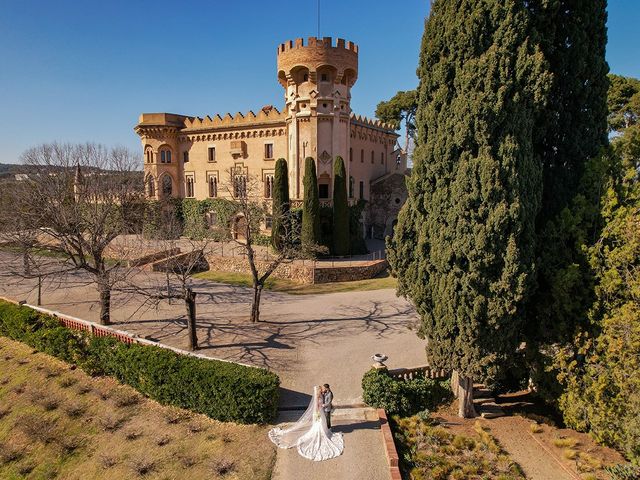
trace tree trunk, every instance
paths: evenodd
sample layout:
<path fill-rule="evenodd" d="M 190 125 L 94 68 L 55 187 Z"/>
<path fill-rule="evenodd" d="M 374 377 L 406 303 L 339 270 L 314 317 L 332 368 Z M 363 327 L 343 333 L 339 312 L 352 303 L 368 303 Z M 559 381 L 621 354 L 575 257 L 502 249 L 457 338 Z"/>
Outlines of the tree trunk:
<path fill-rule="evenodd" d="M 108 274 L 104 274 L 98 281 L 98 286 L 100 297 L 100 314 L 99 323 L 103 325 L 110 325 L 110 314 L 111 292 L 109 281 Z"/>
<path fill-rule="evenodd" d="M 42 283 L 42 276 L 40 275 L 38 275 L 37 294 L 37 306 L 41 306 L 41 301 Z"/>
<path fill-rule="evenodd" d="M 263 286 L 259 283 L 254 285 L 254 292 L 252 305 L 251 316 L 251 322 L 259 322 L 260 312 L 260 305 L 261 293 Z"/>
<path fill-rule="evenodd" d="M 196 292 L 193 292 L 191 288 L 187 288 L 185 294 L 185 301 L 187 313 L 188 346 L 189 350 L 193 351 L 198 348 L 198 343 L 196 331 Z"/>
<path fill-rule="evenodd" d="M 29 257 L 29 256 L 26 250 L 23 254 L 23 271 L 25 276 L 29 276 L 31 275 Z"/>
<path fill-rule="evenodd" d="M 459 386 L 458 391 L 459 409 L 458 413 L 461 418 L 473 418 L 477 416 L 473 402 L 473 382 L 472 378 L 468 377 L 459 376 Z"/>
<path fill-rule="evenodd" d="M 451 389 L 455 398 L 458 398 L 459 394 L 459 376 L 458 371 L 454 370 L 451 375 Z"/>

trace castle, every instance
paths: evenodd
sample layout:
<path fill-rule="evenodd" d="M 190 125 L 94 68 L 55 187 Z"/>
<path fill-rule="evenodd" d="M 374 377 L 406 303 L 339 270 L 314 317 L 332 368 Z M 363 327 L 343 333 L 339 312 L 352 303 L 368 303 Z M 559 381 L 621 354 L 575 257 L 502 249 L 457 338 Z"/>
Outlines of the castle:
<path fill-rule="evenodd" d="M 406 199 L 404 177 L 407 171 L 406 155 L 396 145 L 398 135 L 389 125 L 353 114 L 350 107 L 351 89 L 358 77 L 358 46 L 339 38 L 334 44 L 331 37 L 318 38 L 310 37 L 305 45 L 303 38 L 283 43 L 277 47 L 277 77 L 285 92 L 285 105 L 282 112 L 271 106 L 263 107 L 258 113 L 197 117 L 165 113 L 143 113 L 134 131 L 141 137 L 144 155 L 145 190 L 148 198 L 163 199 L 174 197 L 200 199 L 245 195 L 248 177 L 257 179 L 265 200 L 272 198 L 275 159 L 284 158 L 288 162 L 290 196 L 293 209 L 302 205 L 305 157 L 315 158 L 320 201 L 323 206 L 331 206 L 333 179 L 333 162 L 337 155 L 344 159 L 348 180 L 348 197 L 351 204 L 361 199 L 367 201 L 363 221 L 367 235 L 381 238 L 391 233 L 398 211 Z M 270 220 L 266 219 L 264 229 L 270 229 Z"/>

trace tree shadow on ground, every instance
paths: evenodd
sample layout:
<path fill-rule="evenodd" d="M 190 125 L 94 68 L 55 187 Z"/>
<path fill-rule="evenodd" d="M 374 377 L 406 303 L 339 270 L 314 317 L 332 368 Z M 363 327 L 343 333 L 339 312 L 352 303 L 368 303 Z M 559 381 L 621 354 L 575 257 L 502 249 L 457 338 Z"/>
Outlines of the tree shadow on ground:
<path fill-rule="evenodd" d="M 341 420 L 336 418 L 332 426 L 332 431 L 346 434 L 347 433 L 351 433 L 355 431 L 362 430 L 380 430 L 380 425 L 378 421 L 363 421 L 359 422 L 341 423 Z"/>

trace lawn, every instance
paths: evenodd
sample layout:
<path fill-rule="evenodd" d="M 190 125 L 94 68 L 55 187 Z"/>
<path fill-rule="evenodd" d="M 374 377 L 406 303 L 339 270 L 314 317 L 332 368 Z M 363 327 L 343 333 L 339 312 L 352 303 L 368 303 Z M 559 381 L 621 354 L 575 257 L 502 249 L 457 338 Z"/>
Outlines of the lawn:
<path fill-rule="evenodd" d="M 162 406 L 110 378 L 92 378 L 80 370 L 19 343 L 0 336 L 0 478 L 9 480 L 25 478 L 34 479 L 120 479 L 142 477 L 150 479 L 269 479 L 275 460 L 275 448 L 267 438 L 267 427 L 216 422 L 207 417 L 176 408 Z"/>
<path fill-rule="evenodd" d="M 269 290 L 297 295 L 321 294 L 360 291 L 367 291 L 383 289 L 395 289 L 397 284 L 396 279 L 388 275 L 371 279 L 347 282 L 342 282 L 315 284 L 301 284 L 290 280 L 271 277 L 266 281 L 265 288 Z M 212 271 L 207 271 L 196 274 L 195 277 L 220 283 L 248 287 L 252 286 L 252 277 L 248 274 L 235 273 Z"/>

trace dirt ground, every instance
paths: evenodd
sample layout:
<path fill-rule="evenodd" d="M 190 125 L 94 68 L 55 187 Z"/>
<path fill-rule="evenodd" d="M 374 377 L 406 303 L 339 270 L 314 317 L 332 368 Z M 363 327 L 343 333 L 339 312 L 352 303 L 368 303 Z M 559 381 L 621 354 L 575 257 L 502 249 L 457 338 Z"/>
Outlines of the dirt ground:
<path fill-rule="evenodd" d="M 482 424 L 487 426 L 491 434 L 498 440 L 501 445 L 522 468 L 527 478 L 533 480 L 584 480 L 590 478 L 601 480 L 610 479 L 609 475 L 603 470 L 604 466 L 626 462 L 621 454 L 613 449 L 599 445 L 588 435 L 565 428 L 559 428 L 545 409 L 535 402 L 527 392 L 498 397 L 497 401 L 505 411 L 506 416 L 494 419 L 481 419 Z M 457 400 L 435 412 L 434 417 L 454 433 L 472 434 L 475 419 L 462 419 L 457 416 Z"/>
<path fill-rule="evenodd" d="M 267 436 L 268 427 L 217 422 L 207 417 L 172 407 L 166 407 L 143 397 L 133 389 L 109 378 L 93 378 L 61 361 L 33 350 L 24 344 L 0 336 L 0 479 L 29 479 L 58 478 L 68 480 L 101 479 L 115 480 L 135 478 L 158 479 L 202 479 L 269 480 L 275 460 L 275 448 Z"/>

